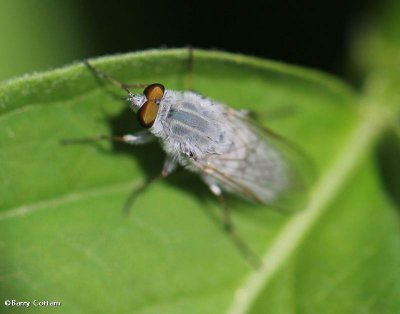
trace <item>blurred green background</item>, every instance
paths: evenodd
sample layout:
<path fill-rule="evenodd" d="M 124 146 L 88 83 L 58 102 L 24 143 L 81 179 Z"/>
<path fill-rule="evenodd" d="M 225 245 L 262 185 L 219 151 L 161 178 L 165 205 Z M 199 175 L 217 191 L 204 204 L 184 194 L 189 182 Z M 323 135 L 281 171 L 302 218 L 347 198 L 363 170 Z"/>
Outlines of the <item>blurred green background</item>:
<path fill-rule="evenodd" d="M 79 15 L 79 11 L 74 1 L 32 0 L 24 1 L 18 0 L 16 1 L 0 0 L 0 40 L 1 44 L 0 73 L 0 79 L 2 80 L 34 71 L 44 71 L 87 56 L 95 51 L 85 30 L 86 28 L 83 20 Z"/>
<path fill-rule="evenodd" d="M 249 2 L 237 1 L 159 1 L 89 1 L 69 0 L 63 1 L 41 0 L 0 0 L 0 37 L 1 47 L 0 80 L 6 79 L 35 71 L 47 70 L 89 57 L 114 53 L 140 50 L 148 48 L 173 47 L 181 47 L 189 44 L 206 49 L 213 48 L 259 56 L 322 69 L 343 76 L 349 31 L 365 8 L 369 6 L 369 2 L 361 0 L 345 1 L 253 1 Z"/>

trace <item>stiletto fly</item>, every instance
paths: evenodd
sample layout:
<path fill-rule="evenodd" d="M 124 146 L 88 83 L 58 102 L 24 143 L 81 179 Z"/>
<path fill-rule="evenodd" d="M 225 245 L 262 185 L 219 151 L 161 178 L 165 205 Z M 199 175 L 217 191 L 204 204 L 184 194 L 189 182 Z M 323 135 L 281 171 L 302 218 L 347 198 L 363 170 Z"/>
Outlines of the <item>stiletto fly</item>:
<path fill-rule="evenodd" d="M 178 165 L 198 174 L 211 191 L 219 200 L 222 210 L 224 227 L 242 253 L 254 265 L 260 264 L 258 259 L 238 234 L 231 221 L 227 204 L 223 192 L 232 193 L 247 200 L 280 208 L 290 208 L 299 204 L 293 202 L 294 196 L 304 194 L 307 187 L 306 159 L 296 146 L 272 131 L 262 126 L 250 117 L 247 111 L 234 109 L 218 101 L 200 95 L 192 91 L 178 91 L 167 89 L 161 83 L 145 84 L 125 84 L 94 67 L 87 61 L 86 66 L 98 77 L 106 80 L 127 92 L 129 106 L 134 111 L 143 130 L 137 133 L 120 136 L 100 136 L 83 140 L 109 139 L 133 145 L 141 145 L 157 139 L 165 151 L 167 156 L 160 175 L 148 181 L 139 189 L 134 191 L 125 208 L 129 208 L 138 191 L 145 188 L 156 179 L 164 178 L 171 174 Z M 189 51 L 189 82 L 191 83 L 192 51 Z M 131 93 L 132 88 L 144 88 L 143 93 Z"/>

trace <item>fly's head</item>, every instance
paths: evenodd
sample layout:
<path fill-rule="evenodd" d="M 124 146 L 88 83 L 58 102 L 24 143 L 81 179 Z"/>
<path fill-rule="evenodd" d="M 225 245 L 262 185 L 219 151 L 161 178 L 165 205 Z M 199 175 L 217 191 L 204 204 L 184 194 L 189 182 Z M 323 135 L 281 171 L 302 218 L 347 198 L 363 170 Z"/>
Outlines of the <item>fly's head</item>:
<path fill-rule="evenodd" d="M 154 123 L 158 114 L 160 101 L 161 101 L 164 95 L 165 89 L 163 85 L 158 83 L 153 84 L 149 85 L 144 89 L 143 94 L 136 95 L 129 93 L 128 100 L 130 103 L 131 108 L 137 111 L 137 117 L 140 124 L 145 128 L 150 128 Z"/>

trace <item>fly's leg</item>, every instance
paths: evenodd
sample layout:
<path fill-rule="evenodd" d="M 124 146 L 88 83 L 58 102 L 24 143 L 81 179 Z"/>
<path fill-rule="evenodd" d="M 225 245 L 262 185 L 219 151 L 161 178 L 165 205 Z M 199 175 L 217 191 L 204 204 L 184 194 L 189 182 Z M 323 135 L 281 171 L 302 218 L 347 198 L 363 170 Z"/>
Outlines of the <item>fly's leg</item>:
<path fill-rule="evenodd" d="M 126 143 L 132 145 L 139 145 L 146 144 L 154 140 L 154 136 L 146 130 L 133 134 L 129 134 L 121 136 L 114 136 L 102 135 L 98 136 L 75 139 L 63 140 L 62 143 L 67 145 L 72 144 L 76 144 L 104 140 L 116 141 Z M 123 208 L 123 213 L 129 213 L 131 207 L 138 194 L 142 192 L 146 189 L 153 183 L 161 179 L 164 179 L 176 169 L 177 164 L 170 159 L 166 159 L 163 166 L 161 173 L 153 177 L 148 178 L 145 182 L 138 187 L 135 187 L 127 199 Z"/>
<path fill-rule="evenodd" d="M 130 88 L 143 88 L 149 85 L 150 84 L 138 83 L 126 84 L 116 79 L 110 75 L 94 67 L 90 64 L 88 60 L 85 60 L 84 63 L 97 77 L 107 80 L 115 86 L 125 90 L 129 95 L 133 95 L 132 94 L 129 89 Z"/>
<path fill-rule="evenodd" d="M 211 191 L 218 199 L 220 203 L 222 211 L 222 217 L 223 223 L 225 230 L 229 235 L 234 243 L 246 259 L 253 267 L 257 268 L 261 265 L 259 258 L 245 242 L 234 227 L 230 216 L 230 212 L 228 206 L 224 197 L 221 189 L 217 184 L 208 182 L 208 186 Z"/>
<path fill-rule="evenodd" d="M 61 140 L 61 144 L 65 145 L 76 144 L 87 143 L 99 141 L 104 140 L 121 142 L 126 143 L 132 145 L 138 145 L 145 144 L 151 142 L 154 138 L 152 134 L 146 130 L 145 131 L 141 131 L 134 134 L 128 134 L 121 136 L 116 136 L 102 135 L 90 137 L 86 137 L 77 139 L 71 139 Z M 124 208 L 124 212 L 127 212 L 131 206 L 131 204 L 135 195 L 136 194 L 132 193 L 126 202 Z M 140 186 L 137 190 L 141 189 Z"/>
<path fill-rule="evenodd" d="M 96 136 L 89 137 L 85 137 L 74 139 L 67 139 L 61 140 L 61 144 L 65 145 L 76 144 L 86 143 L 100 141 L 104 140 L 120 142 L 126 143 L 132 145 L 139 145 L 146 144 L 154 140 L 154 136 L 146 130 L 140 131 L 134 134 L 128 134 L 121 136 L 100 135 Z"/>
<path fill-rule="evenodd" d="M 176 168 L 177 164 L 173 161 L 167 158 L 164 163 L 163 168 L 160 174 L 157 175 L 149 178 L 145 181 L 138 187 L 135 187 L 132 191 L 125 203 L 124 208 L 123 206 L 123 211 L 125 214 L 129 214 L 131 208 L 136 198 L 140 193 L 144 191 L 153 183 L 160 180 L 165 178 L 171 174 Z"/>
<path fill-rule="evenodd" d="M 191 91 L 193 90 L 193 84 L 192 86 L 193 80 L 193 49 L 191 45 L 189 45 L 188 48 L 188 53 L 187 76 L 187 89 Z"/>
<path fill-rule="evenodd" d="M 246 109 L 239 109 L 238 111 L 237 109 L 237 115 L 241 118 L 245 118 L 243 119 L 251 117 L 252 113 L 250 110 Z"/>

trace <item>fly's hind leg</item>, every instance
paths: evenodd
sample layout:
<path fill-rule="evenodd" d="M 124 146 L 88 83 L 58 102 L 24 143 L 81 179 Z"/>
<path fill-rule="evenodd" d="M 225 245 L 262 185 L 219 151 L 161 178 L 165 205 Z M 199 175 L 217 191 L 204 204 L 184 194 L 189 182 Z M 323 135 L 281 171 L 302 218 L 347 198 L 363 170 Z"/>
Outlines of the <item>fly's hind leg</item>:
<path fill-rule="evenodd" d="M 193 49 L 191 45 L 188 45 L 188 54 L 187 73 L 187 88 L 189 91 L 193 91 L 193 53 Z"/>
<path fill-rule="evenodd" d="M 227 203 L 220 187 L 215 183 L 211 182 L 207 179 L 205 179 L 208 186 L 211 191 L 219 200 L 222 211 L 222 217 L 223 223 L 225 230 L 229 235 L 236 246 L 240 251 L 246 259 L 253 267 L 257 268 L 260 266 L 260 262 L 259 258 L 253 251 L 245 242 L 241 237 L 234 226 L 232 222 L 229 209 Z"/>
<path fill-rule="evenodd" d="M 165 178 L 171 174 L 176 168 L 177 164 L 173 161 L 167 158 L 164 163 L 163 168 L 160 174 L 157 175 L 149 178 L 143 182 L 140 186 L 134 188 L 125 203 L 124 208 L 123 206 L 123 211 L 125 214 L 129 214 L 131 208 L 136 198 L 140 193 L 144 191 L 153 183 L 160 180 Z"/>

